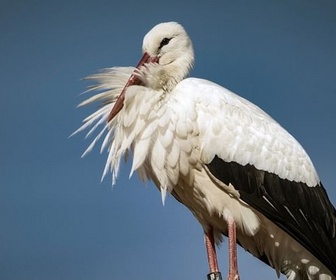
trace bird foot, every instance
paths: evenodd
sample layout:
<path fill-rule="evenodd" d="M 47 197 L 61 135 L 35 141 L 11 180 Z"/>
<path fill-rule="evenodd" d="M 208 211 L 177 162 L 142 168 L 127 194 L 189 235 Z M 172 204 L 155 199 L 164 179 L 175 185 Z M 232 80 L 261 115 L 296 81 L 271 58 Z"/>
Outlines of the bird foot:
<path fill-rule="evenodd" d="M 207 276 L 207 280 L 222 280 L 222 277 L 220 272 L 211 272 L 213 273 L 209 273 Z"/>
<path fill-rule="evenodd" d="M 230 273 L 227 278 L 227 280 L 240 280 L 240 278 L 238 274 L 238 272 L 234 273 L 230 274 L 232 273 Z"/>

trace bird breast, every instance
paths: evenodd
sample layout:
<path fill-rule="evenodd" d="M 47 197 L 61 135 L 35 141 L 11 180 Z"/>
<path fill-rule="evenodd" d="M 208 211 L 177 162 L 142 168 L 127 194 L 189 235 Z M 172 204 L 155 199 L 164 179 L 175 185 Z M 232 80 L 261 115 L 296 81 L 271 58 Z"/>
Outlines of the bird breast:
<path fill-rule="evenodd" d="M 143 180 L 151 179 L 157 184 L 161 191 L 163 200 L 167 191 L 171 192 L 179 180 L 179 176 L 189 177 L 191 184 L 193 179 L 191 170 L 200 168 L 199 164 L 200 153 L 196 135 L 199 133 L 196 123 L 197 114 L 187 114 L 176 105 L 176 101 L 173 94 L 167 93 L 142 86 L 133 86 L 128 88 L 125 97 L 125 105 L 123 110 L 118 114 L 114 129 L 114 136 L 113 143 L 110 150 L 112 154 L 111 159 L 119 158 L 129 151 L 133 152 L 132 174 L 136 169 Z M 112 160 L 111 164 L 119 164 L 120 160 Z M 116 166 L 112 168 L 118 170 Z"/>

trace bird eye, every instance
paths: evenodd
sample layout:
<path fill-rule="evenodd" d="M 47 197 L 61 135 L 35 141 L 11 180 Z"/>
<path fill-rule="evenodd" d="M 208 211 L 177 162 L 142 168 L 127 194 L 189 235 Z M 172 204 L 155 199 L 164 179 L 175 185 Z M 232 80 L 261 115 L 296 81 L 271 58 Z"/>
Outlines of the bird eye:
<path fill-rule="evenodd" d="M 161 42 L 159 48 L 160 49 L 164 46 L 168 44 L 172 38 L 164 38 Z"/>

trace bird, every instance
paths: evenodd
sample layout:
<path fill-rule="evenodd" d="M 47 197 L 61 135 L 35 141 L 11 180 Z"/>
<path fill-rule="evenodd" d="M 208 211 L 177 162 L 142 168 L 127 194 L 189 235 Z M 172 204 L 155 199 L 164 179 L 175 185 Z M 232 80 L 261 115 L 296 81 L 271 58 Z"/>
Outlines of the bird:
<path fill-rule="evenodd" d="M 143 56 L 136 67 L 114 67 L 105 69 L 86 78 L 95 83 L 86 90 L 94 94 L 78 105 L 83 106 L 98 102 L 102 106 L 84 119 L 82 125 L 74 134 L 88 129 L 87 136 L 95 133 L 94 139 L 85 151 L 83 157 L 101 140 L 101 152 L 107 150 L 107 158 L 102 178 L 111 172 L 112 184 L 116 183 L 121 159 L 132 159 L 131 175 L 136 171 L 143 181 L 152 181 L 161 193 L 163 204 L 168 193 L 188 208 L 199 222 L 204 232 L 209 268 L 208 280 L 222 279 L 217 260 L 216 246 L 222 242 L 224 237 L 228 237 L 229 257 L 228 280 L 239 280 L 236 244 L 275 270 L 276 275 L 284 274 L 289 279 L 312 279 L 327 280 L 336 279 L 336 212 L 310 158 L 298 141 L 269 115 L 256 105 L 220 85 L 204 79 L 188 77 L 194 63 L 194 53 L 192 41 L 183 26 L 176 22 L 164 22 L 156 25 L 144 36 L 142 48 Z"/>

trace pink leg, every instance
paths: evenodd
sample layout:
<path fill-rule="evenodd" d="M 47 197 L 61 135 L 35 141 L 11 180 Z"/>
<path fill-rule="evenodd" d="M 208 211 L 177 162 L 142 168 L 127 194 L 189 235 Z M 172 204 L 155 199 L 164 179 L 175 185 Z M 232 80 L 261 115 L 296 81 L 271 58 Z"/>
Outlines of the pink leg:
<path fill-rule="evenodd" d="M 208 280 L 222 280 L 221 274 L 219 271 L 218 263 L 217 260 L 215 244 L 214 239 L 213 230 L 214 229 L 210 228 L 209 229 L 205 234 L 205 243 L 207 252 L 207 256 L 209 265 L 210 272 L 208 275 Z"/>
<path fill-rule="evenodd" d="M 229 256 L 229 274 L 227 280 L 239 280 L 238 268 L 237 259 L 237 255 L 236 236 L 236 225 L 233 219 L 231 217 L 228 221 L 228 236 Z"/>
<path fill-rule="evenodd" d="M 216 250 L 215 246 L 214 241 L 213 229 L 211 227 L 205 234 L 205 241 L 207 252 L 208 261 L 210 270 L 210 273 L 217 272 L 219 271 L 218 263 L 217 261 Z"/>

